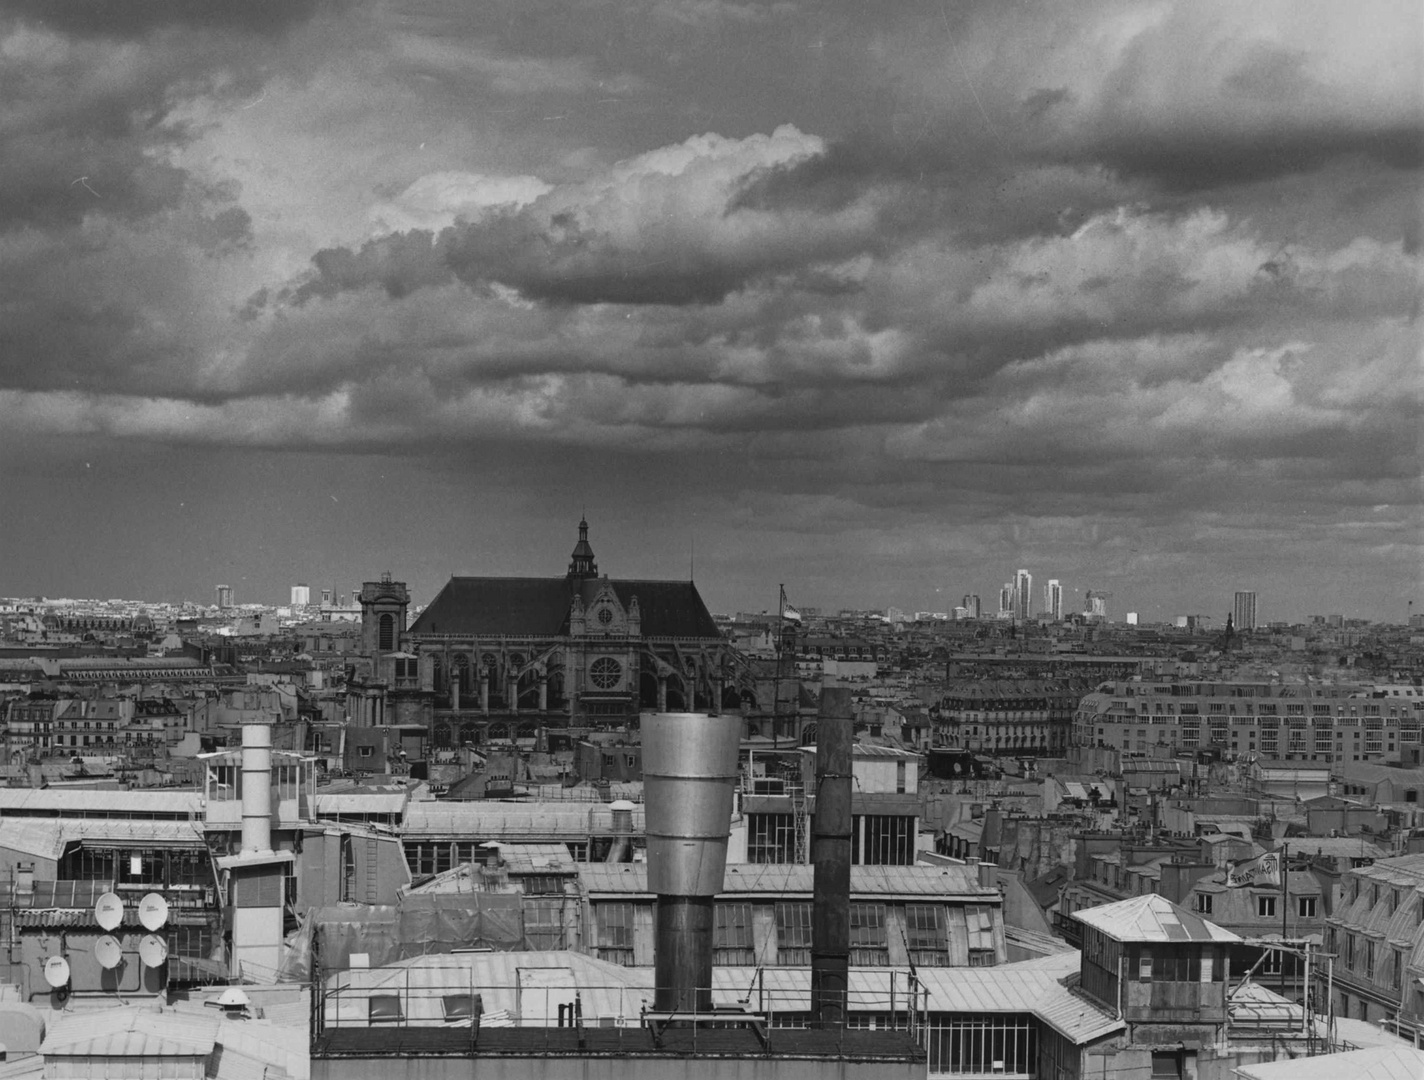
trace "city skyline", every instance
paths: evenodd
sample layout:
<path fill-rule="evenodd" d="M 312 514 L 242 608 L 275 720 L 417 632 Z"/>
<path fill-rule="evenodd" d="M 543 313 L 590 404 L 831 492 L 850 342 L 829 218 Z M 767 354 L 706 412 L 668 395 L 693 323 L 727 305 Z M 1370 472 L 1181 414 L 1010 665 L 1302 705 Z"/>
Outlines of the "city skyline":
<path fill-rule="evenodd" d="M 237 6 L 0 3 L 9 121 L 0 132 L 0 593 L 212 600 L 216 584 L 275 603 L 299 580 L 343 592 L 388 570 L 428 599 L 452 573 L 548 575 L 564 565 L 580 512 L 610 573 L 697 580 L 715 610 L 774 608 L 779 581 L 798 602 L 950 611 L 965 592 L 986 600 L 1017 566 L 1064 582 L 1063 610 L 1080 610 L 1089 589 L 1150 622 L 1202 611 L 1223 623 L 1237 590 L 1255 591 L 1272 621 L 1329 613 L 1401 623 L 1421 590 L 1419 299 L 1423 43 L 1411 3 L 1279 3 L 815 5 L 657 0 L 627 5 L 322 4 L 260 0 Z"/>

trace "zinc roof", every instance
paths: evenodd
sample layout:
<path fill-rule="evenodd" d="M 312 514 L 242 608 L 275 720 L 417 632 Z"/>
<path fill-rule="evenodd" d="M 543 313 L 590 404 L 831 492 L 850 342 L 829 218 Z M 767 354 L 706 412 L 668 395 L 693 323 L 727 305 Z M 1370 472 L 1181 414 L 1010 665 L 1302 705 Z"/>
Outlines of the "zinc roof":
<path fill-rule="evenodd" d="M 851 866 L 851 892 L 856 895 L 935 897 L 939 898 L 966 897 L 982 902 L 999 899 L 998 889 L 979 886 L 976 873 L 964 865 L 928 866 Z M 773 894 L 800 893 L 810 896 L 814 885 L 814 866 L 794 864 L 743 864 L 728 864 L 723 881 L 722 894 Z M 579 877 L 590 895 L 611 894 L 651 895 L 647 883 L 646 863 L 604 864 L 578 864 Z"/>
<path fill-rule="evenodd" d="M 23 813 L 64 815 L 68 813 L 112 813 L 120 815 L 132 813 L 154 814 L 160 813 L 178 816 L 200 816 L 202 812 L 202 794 L 195 789 L 165 790 L 98 790 L 94 789 L 30 788 L 20 789 L 0 788 L 0 815 Z"/>
<path fill-rule="evenodd" d="M 395 792 L 357 792 L 317 793 L 315 797 L 317 815 L 366 814 L 386 814 L 399 816 L 404 812 L 409 796 L 407 791 Z"/>
<path fill-rule="evenodd" d="M 217 1040 L 218 1016 L 209 1018 L 136 1007 L 121 1007 L 63 1017 L 51 1025 L 39 1052 L 47 1057 L 205 1057 L 212 1052 Z"/>
<path fill-rule="evenodd" d="M 1145 894 L 1114 903 L 1074 912 L 1072 917 L 1118 941 L 1129 942 L 1237 942 L 1242 940 L 1239 936 L 1177 905 L 1157 894 Z"/>
<path fill-rule="evenodd" d="M 612 810 L 608 804 L 550 802 L 542 803 L 507 803 L 483 801 L 464 803 L 424 800 L 411 802 L 406 810 L 401 834 L 408 839 L 427 837 L 480 837 L 492 839 L 585 838 L 591 835 L 611 835 L 613 830 Z M 639 805 L 632 811 L 632 826 L 635 833 L 642 833 L 644 826 L 643 806 Z"/>
<path fill-rule="evenodd" d="M 1323 1056 L 1240 1065 L 1236 1071 L 1243 1080 L 1338 1080 L 1342 1077 L 1349 1077 L 1353 1080 L 1418 1080 L 1424 1073 L 1424 1051 L 1403 1045 L 1398 1047 L 1379 1047 Z"/>

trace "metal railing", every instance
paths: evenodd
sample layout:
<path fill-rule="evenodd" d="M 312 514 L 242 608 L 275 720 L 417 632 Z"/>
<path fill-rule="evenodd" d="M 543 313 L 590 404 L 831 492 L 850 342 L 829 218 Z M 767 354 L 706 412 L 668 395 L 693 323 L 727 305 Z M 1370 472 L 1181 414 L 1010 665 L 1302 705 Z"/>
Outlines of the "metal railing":
<path fill-rule="evenodd" d="M 811 989 L 768 986 L 762 971 L 745 988 L 712 988 L 712 1011 L 669 1014 L 654 1010 L 655 989 L 647 986 L 572 984 L 571 973 L 559 968 L 529 968 L 530 982 L 497 987 L 477 981 L 473 965 L 450 965 L 430 967 L 357 969 L 332 974 L 313 990 L 312 1053 L 329 1052 L 343 1044 L 342 1034 L 372 1030 L 399 1030 L 405 1035 L 426 1031 L 447 1050 L 466 1043 L 471 1053 L 490 1029 L 520 1029 L 520 1050 L 560 1052 L 588 1043 L 607 1053 L 628 1052 L 668 1043 L 680 1052 L 696 1053 L 700 1045 L 726 1045 L 727 1029 L 750 1030 L 762 1052 L 771 1053 L 811 1025 Z M 847 1026 L 825 1030 L 825 1048 L 840 1051 L 849 1031 L 876 1030 L 904 1032 L 924 1047 L 928 992 L 907 972 L 885 971 L 882 986 L 846 994 Z M 546 981 L 557 972 L 568 979 L 555 986 Z M 450 1037 L 467 1031 L 468 1040 Z"/>

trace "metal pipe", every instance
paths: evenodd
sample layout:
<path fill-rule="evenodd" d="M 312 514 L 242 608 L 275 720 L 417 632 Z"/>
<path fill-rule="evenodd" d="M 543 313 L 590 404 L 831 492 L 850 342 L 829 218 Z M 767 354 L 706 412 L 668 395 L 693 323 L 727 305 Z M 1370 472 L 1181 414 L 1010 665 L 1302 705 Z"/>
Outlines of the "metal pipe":
<path fill-rule="evenodd" d="M 716 717 L 690 713 L 645 715 L 642 724 L 648 887 L 657 896 L 654 1009 L 664 1012 L 711 1012 L 714 898 L 723 886 L 742 720 L 736 715 Z"/>
<path fill-rule="evenodd" d="M 846 1020 L 850 940 L 849 916 L 852 837 L 852 745 L 853 711 L 849 687 L 822 687 L 817 726 L 816 794 L 811 852 L 814 869 L 813 886 L 811 1000 L 813 1027 L 843 1028 Z"/>

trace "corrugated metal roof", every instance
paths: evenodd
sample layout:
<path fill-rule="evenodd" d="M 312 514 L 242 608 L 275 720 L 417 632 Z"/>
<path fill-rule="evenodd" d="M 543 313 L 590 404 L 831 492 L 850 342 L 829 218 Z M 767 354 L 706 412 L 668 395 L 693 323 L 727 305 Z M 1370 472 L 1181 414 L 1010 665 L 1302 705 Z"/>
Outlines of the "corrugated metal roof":
<path fill-rule="evenodd" d="M 1196 941 L 1236 942 L 1242 940 L 1239 936 L 1177 905 L 1157 894 L 1148 894 L 1113 903 L 1075 912 L 1072 917 L 1118 941 L 1175 942 Z"/>
<path fill-rule="evenodd" d="M 47 1057 L 206 1057 L 216 1045 L 218 1017 L 208 1018 L 136 1007 L 121 1007 L 64 1017 L 51 1026 L 39 1051 Z"/>

